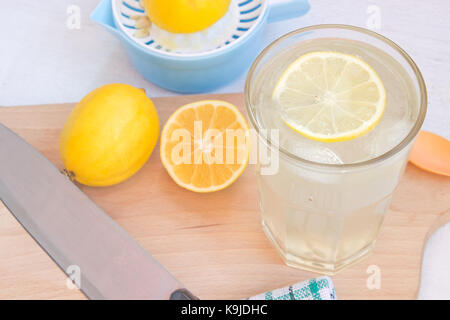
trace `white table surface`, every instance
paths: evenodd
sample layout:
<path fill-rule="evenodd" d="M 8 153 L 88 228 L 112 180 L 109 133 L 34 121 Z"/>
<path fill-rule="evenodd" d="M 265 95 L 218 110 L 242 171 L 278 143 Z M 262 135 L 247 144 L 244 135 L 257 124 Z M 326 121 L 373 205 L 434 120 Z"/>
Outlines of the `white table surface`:
<path fill-rule="evenodd" d="M 147 82 L 133 69 L 119 40 L 91 21 L 88 17 L 100 0 L 15 0 L 2 2 L 0 13 L 0 106 L 9 106 L 71 102 L 79 101 L 89 91 L 106 83 L 121 82 L 144 88 L 149 96 L 166 96 L 175 94 Z M 396 42 L 407 51 L 419 66 L 427 83 L 429 100 L 427 117 L 423 128 L 450 139 L 450 20 L 448 16 L 450 9 L 450 0 L 311 0 L 311 11 L 303 17 L 273 24 L 265 28 L 264 43 L 268 44 L 282 34 L 303 26 L 325 23 L 339 23 L 370 27 L 370 18 L 375 9 L 380 11 L 380 28 L 375 30 Z M 450 299 L 450 255 L 448 251 L 450 226 L 448 225 L 432 237 L 426 249 L 423 278 L 435 283 L 435 287 L 422 290 L 421 297 L 445 297 Z M 69 14 L 66 12 L 71 4 L 81 8 L 81 20 L 80 29 L 69 29 L 66 25 Z M 242 92 L 245 78 L 245 73 L 239 79 L 215 92 Z"/>

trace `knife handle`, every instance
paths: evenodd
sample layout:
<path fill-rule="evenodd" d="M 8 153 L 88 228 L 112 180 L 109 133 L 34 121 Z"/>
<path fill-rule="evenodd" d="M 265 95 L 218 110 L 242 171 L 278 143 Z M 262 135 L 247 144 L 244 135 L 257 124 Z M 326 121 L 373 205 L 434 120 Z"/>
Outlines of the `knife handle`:
<path fill-rule="evenodd" d="M 186 289 L 182 288 L 184 289 L 179 289 L 173 292 L 170 297 L 170 300 L 199 300 L 199 298 L 198 298 L 191 293 L 191 292 Z"/>

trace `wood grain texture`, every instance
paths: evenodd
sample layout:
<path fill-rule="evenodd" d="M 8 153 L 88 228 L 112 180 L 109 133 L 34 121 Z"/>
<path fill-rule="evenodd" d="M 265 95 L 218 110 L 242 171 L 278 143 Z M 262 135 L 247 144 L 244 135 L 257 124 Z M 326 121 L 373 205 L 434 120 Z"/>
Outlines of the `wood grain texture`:
<path fill-rule="evenodd" d="M 170 178 L 161 165 L 157 148 L 144 168 L 128 181 L 116 186 L 105 188 L 81 187 L 88 195 L 158 260 L 193 292 L 202 299 L 240 299 L 317 276 L 317 274 L 286 267 L 276 252 L 264 235 L 260 225 L 260 217 L 257 206 L 255 171 L 250 166 L 232 186 L 220 192 L 209 194 L 196 194 L 178 187 Z M 424 242 L 431 227 L 435 228 L 437 219 L 448 220 L 443 218 L 450 209 L 450 179 L 430 174 L 408 165 L 381 230 L 380 236 L 372 255 L 332 277 L 339 299 L 411 299 L 416 297 Z M 67 289 L 65 275 L 24 230 L 7 209 L 0 205 L 0 299 L 85 299 L 79 291 Z M 74 104 L 8 108 L 0 109 L 0 121 L 32 144 L 49 159 L 61 168 L 57 142 L 61 128 Z M 200 95 L 154 99 L 162 124 L 176 108 L 188 102 L 206 98 Z M 373 290 L 367 288 L 367 267 L 375 264 L 381 269 L 381 288 Z M 243 108 L 243 97 L 239 94 L 213 96 L 231 102 Z"/>

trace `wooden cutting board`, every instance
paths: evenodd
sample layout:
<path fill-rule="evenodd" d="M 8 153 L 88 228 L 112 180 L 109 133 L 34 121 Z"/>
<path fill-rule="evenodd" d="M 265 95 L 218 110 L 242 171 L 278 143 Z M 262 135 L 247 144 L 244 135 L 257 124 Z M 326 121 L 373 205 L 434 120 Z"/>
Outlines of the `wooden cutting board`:
<path fill-rule="evenodd" d="M 102 188 L 81 187 L 96 203 L 193 292 L 202 299 L 239 299 L 318 276 L 313 273 L 286 267 L 263 233 L 257 206 L 256 178 L 254 169 L 250 166 L 235 184 L 222 191 L 210 194 L 196 194 L 178 187 L 170 178 L 161 165 L 157 148 L 149 161 L 141 171 L 129 180 L 117 186 Z M 333 276 L 337 294 L 339 299 L 412 299 L 416 297 L 419 281 L 423 247 L 431 228 L 437 228 L 436 221 L 450 211 L 450 179 L 422 171 L 410 164 L 396 192 L 373 253 L 369 257 Z M 24 230 L 8 211 L 0 203 L 0 299 L 86 299 L 81 292 L 67 289 L 65 275 Z M 61 169 L 61 163 L 58 153 L 58 140 L 60 131 L 74 104 L 62 104 L 8 108 L 0 108 L 0 121 L 33 145 Z M 243 98 L 241 94 L 171 97 L 154 99 L 162 124 L 177 107 L 189 102 L 206 98 L 224 99 L 231 102 L 243 109 Z M 378 266 L 381 273 L 380 289 L 368 289 L 366 282 L 370 275 L 367 271 L 371 265 Z"/>

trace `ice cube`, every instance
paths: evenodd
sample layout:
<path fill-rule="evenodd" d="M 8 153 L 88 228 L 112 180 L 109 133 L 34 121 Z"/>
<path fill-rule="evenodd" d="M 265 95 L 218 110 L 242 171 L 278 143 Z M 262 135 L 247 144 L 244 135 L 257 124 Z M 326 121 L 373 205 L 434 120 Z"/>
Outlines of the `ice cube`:
<path fill-rule="evenodd" d="M 341 164 L 343 163 L 336 153 L 334 153 L 331 149 L 318 145 L 316 146 L 308 146 L 307 148 L 303 147 L 297 151 L 300 156 L 305 159 L 308 160 L 320 163 L 333 164 Z"/>
<path fill-rule="evenodd" d="M 337 154 L 320 142 L 314 141 L 310 141 L 306 142 L 303 140 L 308 138 L 303 138 L 299 139 L 292 140 L 287 143 L 288 150 L 299 157 L 311 161 L 320 163 L 331 164 L 341 164 L 343 163 Z"/>
<path fill-rule="evenodd" d="M 379 156 L 389 151 L 399 144 L 408 134 L 413 124 L 405 119 L 393 119 L 385 119 L 373 133 L 371 139 L 362 146 L 367 153 L 369 154 L 369 158 L 374 158 Z"/>

